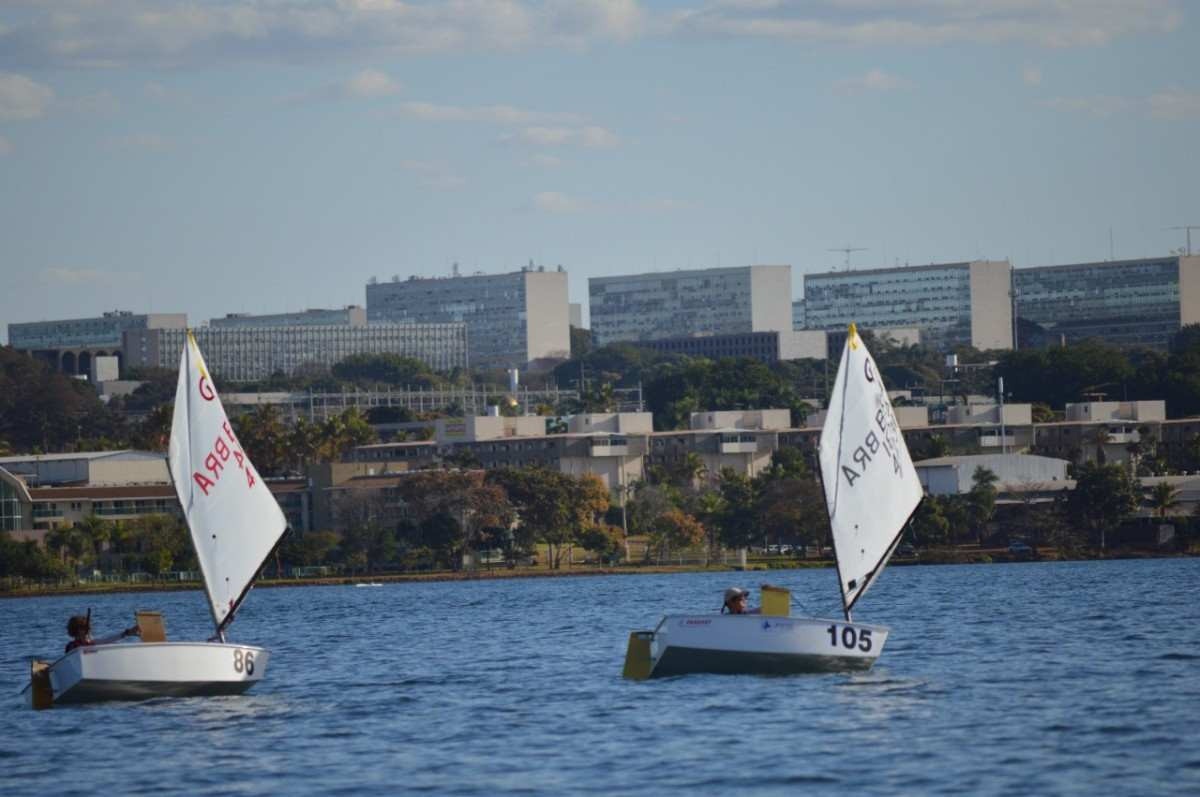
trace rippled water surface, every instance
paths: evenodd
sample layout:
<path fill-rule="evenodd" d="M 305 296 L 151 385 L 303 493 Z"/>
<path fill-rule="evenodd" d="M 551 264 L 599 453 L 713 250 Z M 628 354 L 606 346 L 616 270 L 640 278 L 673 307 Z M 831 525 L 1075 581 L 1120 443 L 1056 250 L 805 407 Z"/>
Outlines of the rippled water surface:
<path fill-rule="evenodd" d="M 27 679 L 28 659 L 62 650 L 65 618 L 91 606 L 98 632 L 124 628 L 137 608 L 163 609 L 172 638 L 203 638 L 210 626 L 199 592 L 0 600 L 0 795 L 184 792 L 202 794 L 427 792 L 437 794 L 747 794 L 846 793 L 1133 794 L 1200 793 L 1200 559 L 939 567 L 892 567 L 862 603 L 855 619 L 892 626 L 888 647 L 869 674 L 785 677 L 694 676 L 635 683 L 620 678 L 627 633 L 654 625 L 662 613 L 715 609 L 725 586 L 751 581 L 721 574 L 584 577 L 255 590 L 233 628 L 232 639 L 265 646 L 273 653 L 268 678 L 246 696 L 104 704 L 33 712 L 18 692 Z M 771 572 L 772 582 L 794 589 L 794 607 L 825 614 L 836 603 L 833 571 Z"/>

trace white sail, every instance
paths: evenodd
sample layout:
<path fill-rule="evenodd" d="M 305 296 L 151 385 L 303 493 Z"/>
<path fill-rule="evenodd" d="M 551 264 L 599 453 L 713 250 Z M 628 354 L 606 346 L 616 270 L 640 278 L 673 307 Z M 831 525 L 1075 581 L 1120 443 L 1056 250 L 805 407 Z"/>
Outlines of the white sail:
<path fill-rule="evenodd" d="M 904 527 L 922 497 L 923 492 L 886 391 L 874 361 L 852 323 L 847 337 L 820 440 L 819 456 L 844 606 L 847 613 L 882 571 L 895 548 Z"/>
<path fill-rule="evenodd" d="M 279 505 L 243 451 L 224 410 L 195 339 L 190 332 L 182 353 L 169 449 L 169 465 L 176 490 L 193 539 L 215 622 L 219 631 L 236 608 L 288 525 Z"/>

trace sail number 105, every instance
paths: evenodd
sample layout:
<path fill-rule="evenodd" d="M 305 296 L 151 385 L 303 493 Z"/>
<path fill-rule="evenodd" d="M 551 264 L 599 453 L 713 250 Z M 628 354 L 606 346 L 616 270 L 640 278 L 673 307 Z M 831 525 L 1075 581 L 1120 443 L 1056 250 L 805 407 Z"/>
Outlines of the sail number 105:
<path fill-rule="evenodd" d="M 870 652 L 872 648 L 871 629 L 857 629 L 851 626 L 838 626 L 832 623 L 826 630 L 830 636 L 831 646 L 836 647 L 841 646 L 848 649 L 857 649 L 862 652 Z"/>

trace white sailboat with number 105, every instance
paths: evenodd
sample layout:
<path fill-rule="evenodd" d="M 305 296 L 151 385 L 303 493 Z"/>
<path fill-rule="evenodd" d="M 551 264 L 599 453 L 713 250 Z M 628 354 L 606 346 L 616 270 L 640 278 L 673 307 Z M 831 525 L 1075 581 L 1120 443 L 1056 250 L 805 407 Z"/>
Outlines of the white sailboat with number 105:
<path fill-rule="evenodd" d="M 667 615 L 653 631 L 632 632 L 625 661 L 625 677 L 637 679 L 699 672 L 785 674 L 802 672 L 868 669 L 880 655 L 890 632 L 886 627 L 853 622 L 851 610 L 881 574 L 924 494 L 877 367 L 854 327 L 850 326 L 819 444 L 820 469 L 832 534 L 844 620 L 790 616 L 790 593 L 785 589 L 763 585 L 762 614 Z"/>
<path fill-rule="evenodd" d="M 52 663 L 35 662 L 32 681 L 34 706 L 118 699 L 141 699 L 160 696 L 204 696 L 242 693 L 264 677 L 269 652 L 259 647 L 228 643 L 224 635 L 259 572 L 286 530 L 286 519 L 266 485 L 245 454 L 226 415 L 193 335 L 189 332 L 181 358 L 168 457 L 170 472 L 196 551 L 215 628 L 213 639 L 202 642 L 167 642 L 159 615 L 140 615 L 142 642 L 78 647 Z"/>

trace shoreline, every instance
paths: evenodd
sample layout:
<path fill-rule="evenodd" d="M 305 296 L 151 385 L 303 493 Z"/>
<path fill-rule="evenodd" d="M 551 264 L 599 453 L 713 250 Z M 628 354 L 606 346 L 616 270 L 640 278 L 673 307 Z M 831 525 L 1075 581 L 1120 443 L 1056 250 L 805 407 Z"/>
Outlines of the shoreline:
<path fill-rule="evenodd" d="M 623 575 L 628 576 L 704 572 L 755 573 L 767 574 L 774 570 L 834 568 L 833 560 L 790 560 L 778 562 L 750 562 L 745 569 L 737 565 L 642 565 L 622 567 L 569 568 L 556 570 L 538 569 L 455 571 L 441 571 L 426 573 L 386 573 L 297 578 L 262 578 L 255 583 L 255 588 L 287 588 L 317 586 L 352 586 L 358 584 L 440 582 Z M 921 557 L 893 560 L 888 566 L 947 565 L 963 564 L 978 565 L 1032 563 L 1036 562 L 1195 558 L 1198 554 L 1182 552 L 1162 553 L 1139 551 L 1118 551 L 1099 554 L 1067 556 L 1057 551 L 1036 557 L 997 556 L 987 551 L 952 552 L 932 551 Z M 184 582 L 110 582 L 65 584 L 56 586 L 32 585 L 28 588 L 0 590 L 0 600 L 64 595 L 173 592 L 203 590 L 202 581 Z"/>

